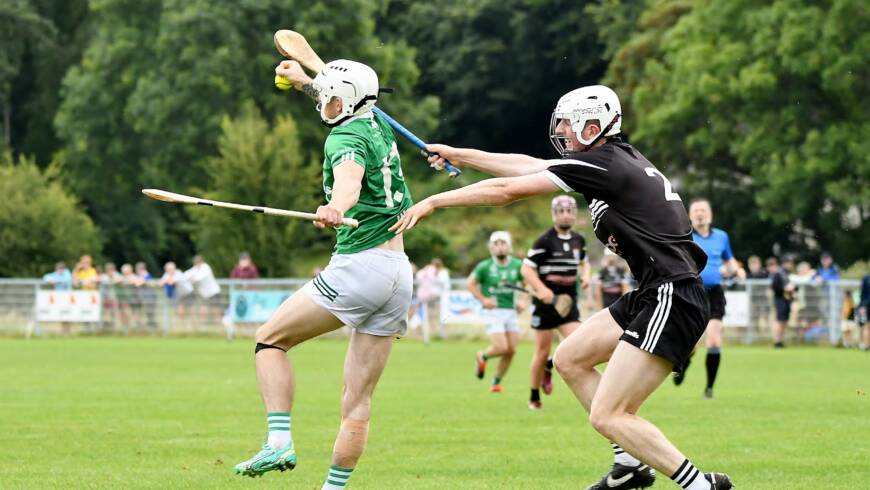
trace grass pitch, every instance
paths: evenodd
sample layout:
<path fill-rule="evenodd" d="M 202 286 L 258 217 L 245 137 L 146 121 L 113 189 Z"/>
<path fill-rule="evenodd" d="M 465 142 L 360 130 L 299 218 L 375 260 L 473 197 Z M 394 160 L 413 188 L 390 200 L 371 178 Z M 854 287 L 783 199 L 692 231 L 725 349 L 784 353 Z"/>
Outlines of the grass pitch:
<path fill-rule="evenodd" d="M 292 352 L 299 386 L 291 423 L 300 463 L 293 472 L 269 474 L 256 480 L 233 475 L 232 466 L 256 452 L 266 427 L 253 372 L 253 343 L 245 340 L 228 343 L 220 339 L 82 338 L 0 340 L 0 489 L 239 488 L 321 488 L 339 419 L 342 362 L 346 340 L 313 341 Z M 599 478 L 611 462 L 610 446 L 589 427 L 582 409 L 560 380 L 540 413 L 527 410 L 527 370 L 532 345 L 522 343 L 502 394 L 488 394 L 486 383 L 473 378 L 473 353 L 482 343 L 435 343 L 427 347 L 415 341 L 398 341 L 374 399 L 374 414 L 368 449 L 348 485 L 357 489 L 535 489 L 582 488 Z M 781 351 L 758 347 L 727 347 L 714 400 L 703 400 L 703 357 L 697 357 L 682 388 L 667 381 L 642 410 L 703 470 L 728 471 L 740 489 L 870 489 L 870 354 L 820 348 L 791 348 Z M 655 488 L 678 488 L 661 474 Z"/>

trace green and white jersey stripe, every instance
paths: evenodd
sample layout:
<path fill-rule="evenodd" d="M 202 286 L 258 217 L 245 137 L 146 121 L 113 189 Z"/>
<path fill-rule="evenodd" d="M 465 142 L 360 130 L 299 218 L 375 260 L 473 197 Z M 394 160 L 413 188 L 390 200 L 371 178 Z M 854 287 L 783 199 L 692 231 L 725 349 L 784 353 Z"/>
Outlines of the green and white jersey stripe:
<path fill-rule="evenodd" d="M 344 216 L 359 220 L 359 228 L 342 227 L 338 229 L 335 251 L 340 254 L 350 254 L 373 248 L 392 238 L 395 234 L 388 230 L 413 203 L 404 178 L 395 137 L 391 128 L 386 121 L 372 113 L 367 113 L 332 129 L 325 142 L 323 172 L 323 186 L 327 201 L 331 201 L 334 182 L 333 168 L 344 162 L 354 162 L 365 168 L 359 200 Z"/>

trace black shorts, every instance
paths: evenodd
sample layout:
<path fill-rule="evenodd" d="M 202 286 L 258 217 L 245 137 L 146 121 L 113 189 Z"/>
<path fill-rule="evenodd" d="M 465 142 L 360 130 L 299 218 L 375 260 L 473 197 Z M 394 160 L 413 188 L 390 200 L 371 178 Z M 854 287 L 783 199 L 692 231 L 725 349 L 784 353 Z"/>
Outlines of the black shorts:
<path fill-rule="evenodd" d="M 710 306 L 710 319 L 722 320 L 725 314 L 726 299 L 723 288 L 719 285 L 711 287 L 705 287 Z"/>
<path fill-rule="evenodd" d="M 609 308 L 611 314 L 624 332 L 620 339 L 640 349 L 663 358 L 672 363 L 674 372 L 682 372 L 685 368 L 685 364 L 705 330 L 710 317 L 709 304 L 704 286 L 699 280 L 692 278 L 673 282 L 663 283 L 657 287 L 631 291 Z"/>
<path fill-rule="evenodd" d="M 536 301 L 533 302 L 533 308 L 531 314 L 531 325 L 532 329 L 541 330 L 547 330 L 554 329 L 567 323 L 580 321 L 580 315 L 576 296 L 572 296 L 572 305 L 569 314 L 565 317 L 561 317 L 555 309 L 554 304 L 547 304 Z"/>
<path fill-rule="evenodd" d="M 774 297 L 774 304 L 776 312 L 776 321 L 786 322 L 790 319 L 791 305 L 791 301 L 784 298 Z"/>

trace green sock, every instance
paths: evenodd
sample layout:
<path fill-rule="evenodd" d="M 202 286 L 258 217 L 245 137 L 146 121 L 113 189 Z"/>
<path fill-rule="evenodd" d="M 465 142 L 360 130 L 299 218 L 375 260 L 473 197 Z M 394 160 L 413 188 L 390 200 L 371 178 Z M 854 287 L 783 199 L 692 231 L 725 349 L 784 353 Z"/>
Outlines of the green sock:
<path fill-rule="evenodd" d="M 267 412 L 268 438 L 268 445 L 274 449 L 283 448 L 289 444 L 291 440 L 290 425 L 290 412 Z"/>
<path fill-rule="evenodd" d="M 344 488 L 354 468 L 343 468 L 335 465 L 331 465 L 329 470 L 327 479 L 322 488 L 322 490 L 331 490 Z"/>
<path fill-rule="evenodd" d="M 501 380 L 501 378 L 495 377 L 492 382 L 493 385 L 497 385 L 500 384 Z"/>
<path fill-rule="evenodd" d="M 488 358 L 487 354 L 483 353 L 482 352 L 481 359 L 482 357 L 483 361 L 487 361 L 488 359 Z"/>

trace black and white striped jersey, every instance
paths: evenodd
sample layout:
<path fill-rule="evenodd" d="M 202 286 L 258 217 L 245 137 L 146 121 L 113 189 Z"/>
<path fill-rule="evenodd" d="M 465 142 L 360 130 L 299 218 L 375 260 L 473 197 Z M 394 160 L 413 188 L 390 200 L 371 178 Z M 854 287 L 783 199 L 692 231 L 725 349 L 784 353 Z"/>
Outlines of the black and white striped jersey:
<path fill-rule="evenodd" d="M 597 238 L 612 251 L 626 260 L 641 290 L 667 282 L 698 276 L 708 258 L 701 248 L 693 242 L 691 224 L 681 199 L 668 179 L 634 147 L 617 138 L 610 138 L 606 143 L 585 152 L 572 154 L 542 172 L 563 190 L 582 194 L 587 202 L 592 219 L 592 226 Z"/>
<path fill-rule="evenodd" d="M 536 269 L 541 280 L 556 294 L 569 294 L 576 297 L 577 291 L 577 281 L 578 269 L 581 263 L 587 260 L 585 237 L 573 231 L 563 234 L 558 233 L 555 228 L 551 228 L 538 238 L 528 252 L 524 264 Z"/>

